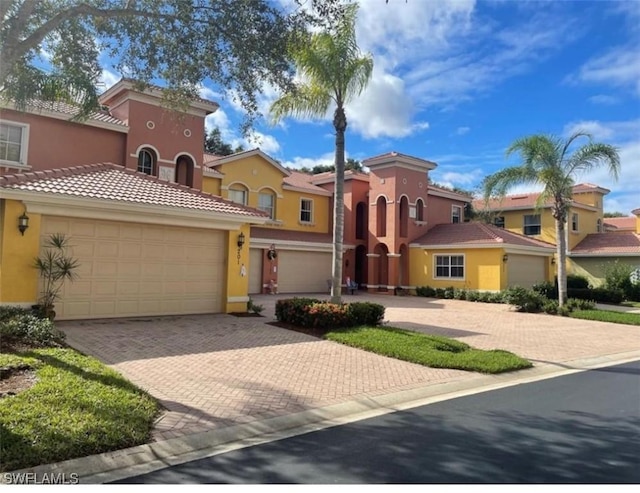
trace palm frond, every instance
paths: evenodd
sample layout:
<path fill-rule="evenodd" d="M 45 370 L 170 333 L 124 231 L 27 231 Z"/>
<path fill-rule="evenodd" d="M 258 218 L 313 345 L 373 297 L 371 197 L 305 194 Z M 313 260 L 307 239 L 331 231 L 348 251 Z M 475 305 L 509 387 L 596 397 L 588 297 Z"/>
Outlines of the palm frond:
<path fill-rule="evenodd" d="M 576 150 L 572 156 L 567 161 L 567 170 L 568 174 L 584 173 L 589 172 L 598 167 L 606 165 L 611 176 L 616 180 L 618 179 L 620 170 L 620 160 L 617 148 L 608 144 L 598 143 L 589 143 Z"/>
<path fill-rule="evenodd" d="M 281 120 L 287 115 L 291 115 L 299 117 L 315 117 L 324 115 L 329 110 L 332 100 L 331 94 L 318 85 L 298 85 L 294 91 L 288 92 L 272 103 L 270 110 L 271 120 L 275 123 Z"/>
<path fill-rule="evenodd" d="M 486 201 L 491 197 L 495 196 L 502 197 L 507 193 L 509 189 L 517 185 L 526 184 L 535 184 L 538 180 L 538 176 L 534 167 L 525 165 L 526 166 L 516 166 L 505 168 L 485 178 L 482 184 L 483 194 Z"/>

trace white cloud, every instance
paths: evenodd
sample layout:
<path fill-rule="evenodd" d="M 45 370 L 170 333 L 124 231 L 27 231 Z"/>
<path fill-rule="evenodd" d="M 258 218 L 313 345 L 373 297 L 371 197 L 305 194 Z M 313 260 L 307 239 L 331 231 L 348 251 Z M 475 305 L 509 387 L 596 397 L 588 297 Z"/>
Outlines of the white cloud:
<path fill-rule="evenodd" d="M 293 159 L 282 162 L 282 165 L 288 168 L 299 169 L 304 167 L 308 168 L 312 168 L 317 165 L 334 165 L 334 153 L 330 152 L 331 153 L 326 153 L 316 158 L 312 158 L 296 156 Z"/>
<path fill-rule="evenodd" d="M 233 127 L 226 113 L 222 108 L 218 108 L 215 112 L 208 115 L 205 119 L 205 128 L 207 133 L 215 127 L 220 128 L 221 136 L 224 140 L 230 140 L 235 138 Z"/>
<path fill-rule="evenodd" d="M 245 138 L 240 143 L 246 148 L 253 148 L 258 147 L 267 154 L 272 155 L 277 153 L 281 150 L 281 146 L 275 137 L 257 131 L 253 131 Z M 233 145 L 237 147 L 237 144 Z"/>
<path fill-rule="evenodd" d="M 121 78 L 121 76 L 107 69 L 103 69 L 99 81 L 99 91 L 103 92 L 118 82 Z"/>
<path fill-rule="evenodd" d="M 598 94 L 588 98 L 588 101 L 594 104 L 607 105 L 614 105 L 618 103 L 619 99 L 613 96 L 602 94 Z"/>
<path fill-rule="evenodd" d="M 470 127 L 467 126 L 457 127 L 455 134 L 461 136 L 466 134 L 470 131 Z"/>
<path fill-rule="evenodd" d="M 588 60 L 579 70 L 577 74 L 570 76 L 567 80 L 570 82 L 578 82 L 608 84 L 615 87 L 619 87 L 631 90 L 636 96 L 640 96 L 640 54 L 636 46 L 619 46 L 601 55 Z"/>
<path fill-rule="evenodd" d="M 588 121 L 571 122 L 565 126 L 565 135 L 577 129 L 586 129 L 592 133 L 595 140 L 611 144 L 618 148 L 621 166 L 619 180 L 615 181 L 604 167 L 597 168 L 593 172 L 577 177 L 577 181 L 593 183 L 611 190 L 610 194 L 605 197 L 605 210 L 611 211 L 616 210 L 627 213 L 636 208 L 640 207 L 640 199 L 637 194 L 640 189 L 640 119 L 614 122 Z"/>
<path fill-rule="evenodd" d="M 216 102 L 224 97 L 224 95 L 202 84 L 201 84 L 199 88 L 199 95 L 203 98 L 212 101 Z"/>

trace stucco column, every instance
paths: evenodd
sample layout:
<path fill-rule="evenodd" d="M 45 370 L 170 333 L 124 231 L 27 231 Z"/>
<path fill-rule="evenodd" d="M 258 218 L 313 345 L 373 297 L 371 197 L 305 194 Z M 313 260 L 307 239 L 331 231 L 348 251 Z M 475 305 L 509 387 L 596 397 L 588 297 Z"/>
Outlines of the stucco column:
<path fill-rule="evenodd" d="M 389 291 L 393 291 L 395 287 L 399 286 L 399 268 L 400 254 L 396 253 L 387 253 L 388 263 L 388 287 Z"/>
<path fill-rule="evenodd" d="M 379 277 L 379 271 L 378 267 L 379 259 L 380 255 L 373 253 L 366 254 L 368 261 L 368 277 L 367 292 L 377 292 L 379 287 L 378 283 Z"/>

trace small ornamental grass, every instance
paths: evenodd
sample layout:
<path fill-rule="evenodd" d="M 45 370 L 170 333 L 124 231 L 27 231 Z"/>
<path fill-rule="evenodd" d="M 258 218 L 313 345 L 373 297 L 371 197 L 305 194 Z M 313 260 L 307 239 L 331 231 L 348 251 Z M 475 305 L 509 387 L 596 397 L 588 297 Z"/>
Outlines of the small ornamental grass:
<path fill-rule="evenodd" d="M 482 350 L 473 348 L 462 342 L 439 336 L 428 335 L 398 328 L 361 326 L 353 328 L 330 331 L 325 335 L 326 339 L 382 355 L 430 367 L 455 369 L 493 374 L 533 367 L 530 362 L 512 353 L 502 350 Z"/>
<path fill-rule="evenodd" d="M 125 448 L 145 443 L 149 440 L 154 419 L 158 411 L 158 405 L 150 396 L 95 359 L 66 348 L 47 348 L 12 354 L 0 354 L 0 367 L 5 368 L 28 367 L 35 370 L 37 381 L 32 387 L 13 396 L 0 399 L 0 470 L 7 471 Z"/>

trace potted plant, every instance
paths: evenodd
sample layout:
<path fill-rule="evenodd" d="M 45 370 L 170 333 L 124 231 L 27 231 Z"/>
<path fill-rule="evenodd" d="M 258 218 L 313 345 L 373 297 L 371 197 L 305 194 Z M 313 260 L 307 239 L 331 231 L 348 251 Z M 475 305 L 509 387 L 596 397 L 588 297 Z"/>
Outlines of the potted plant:
<path fill-rule="evenodd" d="M 38 304 L 33 307 L 40 315 L 53 320 L 55 317 L 55 301 L 59 298 L 59 294 L 65 280 L 74 281 L 77 277 L 76 269 L 79 267 L 78 260 L 69 255 L 68 250 L 69 245 L 67 237 L 63 234 L 56 233 L 49 236 L 45 242 L 43 250 L 40 256 L 35 258 L 34 266 L 39 272 L 40 277 L 42 281 Z"/>

